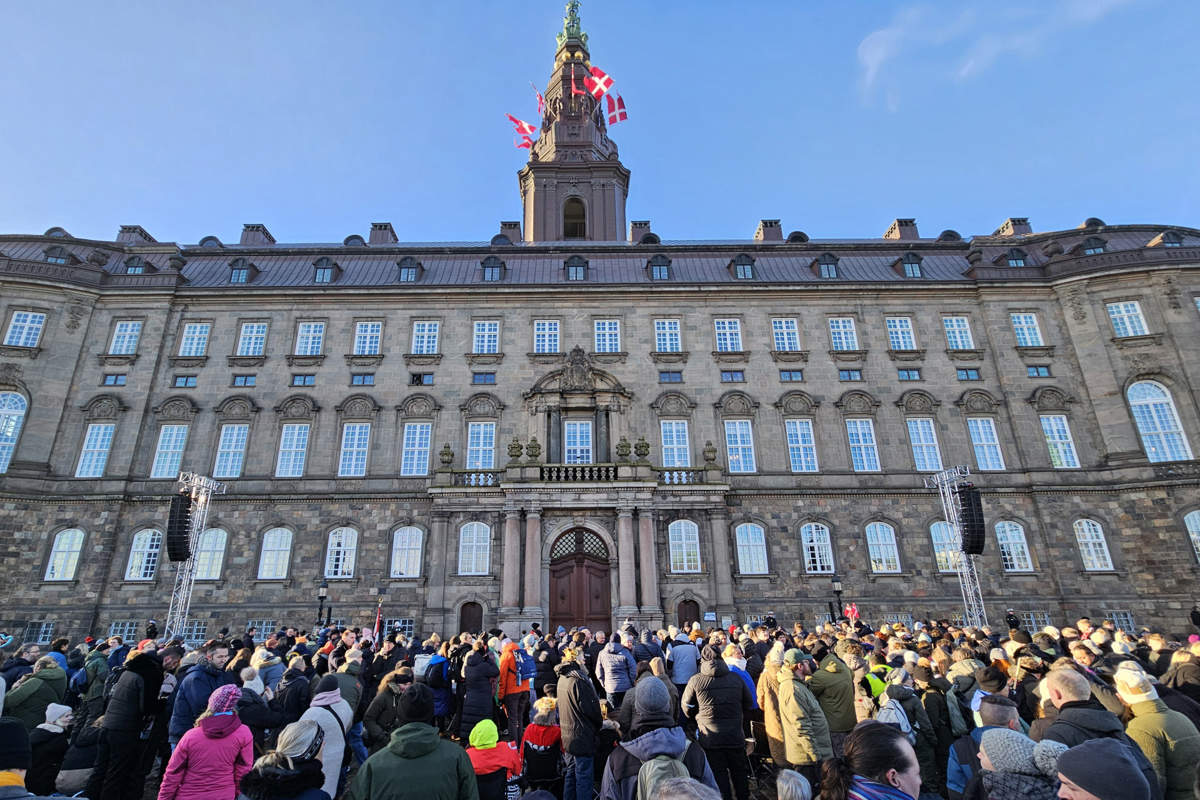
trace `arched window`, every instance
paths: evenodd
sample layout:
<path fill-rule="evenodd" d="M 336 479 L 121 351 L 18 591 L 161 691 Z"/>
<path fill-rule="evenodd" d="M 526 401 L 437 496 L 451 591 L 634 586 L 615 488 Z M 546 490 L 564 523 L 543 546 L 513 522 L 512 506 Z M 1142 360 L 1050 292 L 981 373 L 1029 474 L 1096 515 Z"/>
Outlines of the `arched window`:
<path fill-rule="evenodd" d="M 81 529 L 66 529 L 56 534 L 53 543 L 45 574 L 45 581 L 69 581 L 74 579 L 85 535 Z"/>
<path fill-rule="evenodd" d="M 395 530 L 393 534 L 390 574 L 392 578 L 412 578 L 419 577 L 421 564 L 422 532 L 419 528 L 412 526 L 404 526 Z"/>
<path fill-rule="evenodd" d="M 1197 561 L 1200 562 L 1200 511 L 1192 511 L 1185 516 L 1184 521 Z"/>
<path fill-rule="evenodd" d="M 460 527 L 459 556 L 458 571 L 460 575 L 487 575 L 490 568 L 490 555 L 491 533 L 489 526 L 481 522 L 469 522 Z"/>
<path fill-rule="evenodd" d="M 756 524 L 748 523 L 739 525 L 735 530 L 739 572 L 744 575 L 763 574 L 768 573 L 767 554 L 764 528 Z"/>
<path fill-rule="evenodd" d="M 1148 461 L 1155 462 L 1189 460 L 1193 457 L 1190 448 L 1181 426 L 1171 394 L 1162 384 L 1151 381 L 1140 381 L 1130 386 L 1126 394 L 1136 423 Z"/>
<path fill-rule="evenodd" d="M 930 533 L 933 546 L 937 569 L 942 572 L 957 572 L 960 556 L 960 548 L 951 526 L 945 521 L 937 521 L 930 526 Z"/>
<path fill-rule="evenodd" d="M 357 542 L 357 530 L 347 527 L 341 527 L 333 530 L 329 533 L 325 569 L 325 578 L 351 578 L 354 574 L 356 560 Z"/>
<path fill-rule="evenodd" d="M 162 532 L 152 529 L 144 529 L 134 534 L 125 578 L 129 581 L 149 581 L 154 579 L 159 558 L 162 541 Z"/>
<path fill-rule="evenodd" d="M 263 540 L 258 571 L 258 578 L 264 580 L 283 579 L 287 578 L 290 559 L 292 540 L 292 532 L 285 528 L 273 528 L 263 533 Z"/>
<path fill-rule="evenodd" d="M 194 554 L 195 576 L 196 580 L 218 580 L 221 576 L 221 570 L 227 539 L 227 532 L 218 528 L 210 528 L 201 533 L 197 540 L 197 546 Z"/>
<path fill-rule="evenodd" d="M 801 540 L 806 572 L 816 574 L 831 574 L 834 569 L 833 553 L 829 528 L 822 524 L 816 523 L 807 523 L 801 527 Z"/>
<path fill-rule="evenodd" d="M 1016 248 L 1011 248 L 1007 254 L 1007 263 L 1009 267 L 1022 267 L 1026 266 L 1026 253 L 1020 249 Z"/>
<path fill-rule="evenodd" d="M 0 392 L 0 474 L 5 473 L 11 461 L 27 409 L 27 402 L 23 396 L 14 392 Z"/>
<path fill-rule="evenodd" d="M 1032 562 L 1026 539 L 1024 528 L 1020 524 L 1010 521 L 1002 521 L 995 524 L 995 528 L 1003 569 L 1007 572 L 1029 572 L 1033 570 Z"/>
<path fill-rule="evenodd" d="M 1074 529 L 1084 567 L 1087 571 L 1113 571 L 1113 565 L 1102 527 L 1096 521 L 1089 519 L 1079 519 L 1074 524 Z"/>
<path fill-rule="evenodd" d="M 567 199 L 563 207 L 563 239 L 586 239 L 586 210 L 582 200 L 576 197 Z"/>
<path fill-rule="evenodd" d="M 876 522 L 869 524 L 866 528 L 866 532 L 871 570 L 876 573 L 900 573 L 900 565 L 895 531 L 893 527 L 885 523 Z"/>
<path fill-rule="evenodd" d="M 668 537 L 669 557 L 671 572 L 676 573 L 699 573 L 701 568 L 698 528 L 695 523 L 689 520 L 676 520 L 668 526 Z"/>

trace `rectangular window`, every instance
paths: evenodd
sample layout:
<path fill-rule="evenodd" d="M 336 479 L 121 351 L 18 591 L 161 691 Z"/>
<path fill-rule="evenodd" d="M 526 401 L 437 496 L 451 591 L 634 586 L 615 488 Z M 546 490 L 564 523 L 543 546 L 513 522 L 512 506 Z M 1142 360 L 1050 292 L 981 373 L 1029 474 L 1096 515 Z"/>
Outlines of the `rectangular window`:
<path fill-rule="evenodd" d="M 752 435 L 751 420 L 726 420 L 724 424 L 726 441 L 728 468 L 731 473 L 752 473 L 756 471 L 756 466 Z"/>
<path fill-rule="evenodd" d="M 566 266 L 566 279 L 569 281 L 582 281 L 586 279 L 586 266 L 582 265 L 572 264 Z"/>
<path fill-rule="evenodd" d="M 616 353 L 621 351 L 620 338 L 620 325 L 619 320 L 594 320 L 594 337 L 595 353 Z"/>
<path fill-rule="evenodd" d="M 4 339 L 4 345 L 9 346 L 33 348 L 37 346 L 46 320 L 46 314 L 23 311 L 16 311 L 13 315 Z"/>
<path fill-rule="evenodd" d="M 182 454 L 185 446 L 188 430 L 188 425 L 163 425 L 160 430 L 155 456 L 150 475 L 151 479 L 162 479 L 178 477 Z"/>
<path fill-rule="evenodd" d="M 370 429 L 370 423 L 345 423 L 343 427 L 343 434 L 342 438 L 338 473 L 339 477 L 362 477 L 366 475 Z"/>
<path fill-rule="evenodd" d="M 846 419 L 846 425 L 853 470 L 857 472 L 874 471 L 879 471 L 880 467 L 872 420 L 868 419 Z"/>
<path fill-rule="evenodd" d="M 981 379 L 979 370 L 976 368 L 958 368 L 956 371 L 956 376 L 959 381 L 977 381 Z"/>
<path fill-rule="evenodd" d="M 125 386 L 127 377 L 126 374 L 105 374 L 103 377 L 103 385 L 108 386 Z"/>
<path fill-rule="evenodd" d="M 330 267 L 316 267 L 314 277 L 314 282 L 320 284 L 332 283 L 333 273 L 333 269 Z"/>
<path fill-rule="evenodd" d="M 737 279 L 748 280 L 753 279 L 753 264 L 745 263 L 740 263 L 735 265 L 735 276 Z"/>
<path fill-rule="evenodd" d="M 998 440 L 994 419 L 987 417 L 972 417 L 967 420 L 969 433 L 972 443 L 977 464 L 977 469 L 981 471 L 1003 471 L 1005 466 Z"/>
<path fill-rule="evenodd" d="M 740 352 L 742 348 L 740 324 L 740 319 L 715 319 L 714 323 L 716 340 L 716 351 L 721 352 Z"/>
<path fill-rule="evenodd" d="M 779 370 L 780 382 L 802 382 L 804 378 L 803 377 L 803 370 Z"/>
<path fill-rule="evenodd" d="M 323 351 L 323 338 L 326 325 L 322 322 L 308 322 L 298 324 L 295 352 L 296 355 L 307 356 L 321 355 Z"/>
<path fill-rule="evenodd" d="M 942 469 L 940 454 L 934 423 L 931 418 L 910 418 L 906 421 L 916 469 L 923 472 L 936 472 Z"/>
<path fill-rule="evenodd" d="M 1025 347 L 1043 346 L 1044 344 L 1036 314 L 1032 313 L 1011 313 L 1010 318 L 1018 346 Z"/>
<path fill-rule="evenodd" d="M 559 336 L 560 332 L 560 324 L 558 320 L 534 320 L 534 353 L 556 353 L 560 352 Z"/>
<path fill-rule="evenodd" d="M 898 369 L 897 374 L 900 381 L 921 381 L 921 373 L 919 369 L 910 368 L 908 369 Z"/>
<path fill-rule="evenodd" d="M 282 426 L 277 462 L 276 477 L 303 477 L 306 457 L 306 451 L 310 428 L 309 424 L 286 424 Z"/>
<path fill-rule="evenodd" d="M 293 374 L 291 377 L 291 386 L 298 387 L 315 385 L 315 374 Z"/>
<path fill-rule="evenodd" d="M 1027 367 L 1027 377 L 1051 377 L 1050 367 L 1046 365 L 1031 365 Z"/>
<path fill-rule="evenodd" d="M 115 429 L 115 425 L 111 423 L 94 423 L 87 426 L 75 477 L 80 478 L 97 478 L 102 477 L 110 450 Z"/>
<path fill-rule="evenodd" d="M 655 348 L 657 352 L 681 352 L 680 320 L 676 319 L 656 319 L 654 323 L 655 335 Z"/>
<path fill-rule="evenodd" d="M 466 468 L 470 470 L 489 470 L 495 468 L 495 446 L 496 422 L 471 422 L 468 427 L 466 464 Z"/>
<path fill-rule="evenodd" d="M 180 342 L 179 357 L 202 357 L 206 355 L 208 338 L 211 327 L 210 323 L 189 323 L 184 326 Z"/>
<path fill-rule="evenodd" d="M 413 267 L 401 267 L 399 270 L 399 282 L 415 282 L 417 279 L 417 268 Z"/>
<path fill-rule="evenodd" d="M 413 323 L 412 354 L 438 354 L 439 323 L 435 321 L 421 321 Z"/>
<path fill-rule="evenodd" d="M 128 265 L 125 270 L 125 274 L 130 275 L 139 275 L 144 274 L 145 267 L 141 265 Z"/>
<path fill-rule="evenodd" d="M 175 375 L 173 379 L 173 386 L 176 388 L 195 388 L 197 385 L 197 375 Z"/>
<path fill-rule="evenodd" d="M 790 318 L 774 318 L 772 322 L 772 329 L 775 351 L 796 351 L 800 349 L 797 320 Z"/>
<path fill-rule="evenodd" d="M 472 383 L 476 385 L 494 385 L 496 382 L 496 372 L 472 372 Z"/>
<path fill-rule="evenodd" d="M 230 274 L 230 284 L 244 284 L 248 282 L 249 272 L 248 268 L 232 268 Z"/>
<path fill-rule="evenodd" d="M 1136 301 L 1128 301 L 1107 304 L 1107 309 L 1116 337 L 1126 337 L 1147 335 L 1148 331 L 1140 308 L 1140 304 Z"/>
<path fill-rule="evenodd" d="M 500 280 L 502 275 L 502 267 L 493 265 L 486 265 L 482 267 L 482 280 L 488 282 L 495 282 Z"/>
<path fill-rule="evenodd" d="M 233 377 L 233 386 L 238 387 L 252 387 L 256 386 L 256 374 L 235 374 Z"/>
<path fill-rule="evenodd" d="M 371 386 L 375 385 L 375 373 L 352 373 L 351 378 L 351 385 L 358 386 Z"/>
<path fill-rule="evenodd" d="M 858 369 L 839 369 L 839 381 L 862 381 L 862 371 Z"/>
<path fill-rule="evenodd" d="M 835 317 L 828 320 L 832 350 L 839 351 L 859 350 L 854 318 L 848 317 Z"/>
<path fill-rule="evenodd" d="M 267 323 L 254 322 L 241 324 L 236 353 L 237 356 L 245 356 L 252 357 L 265 355 L 265 342 L 268 328 Z"/>
<path fill-rule="evenodd" d="M 422 386 L 433 385 L 434 381 L 434 373 L 410 373 L 409 386 Z"/>
<path fill-rule="evenodd" d="M 916 350 L 914 333 L 911 317 L 887 317 L 885 321 L 889 342 L 890 349 L 897 351 Z"/>
<path fill-rule="evenodd" d="M 473 328 L 473 347 L 472 352 L 476 354 L 495 354 L 499 352 L 499 321 L 475 321 Z"/>
<path fill-rule="evenodd" d="M 683 380 L 681 371 L 659 371 L 659 383 L 681 383 Z"/>
<path fill-rule="evenodd" d="M 669 264 L 651 264 L 651 279 L 657 281 L 668 280 L 670 277 L 670 268 Z"/>
<path fill-rule="evenodd" d="M 974 348 L 973 341 L 967 317 L 955 316 L 953 317 L 944 317 L 943 322 L 948 348 L 952 350 L 968 350 Z"/>
<path fill-rule="evenodd" d="M 740 383 L 745 381 L 744 375 L 744 371 L 740 370 L 721 370 L 720 377 L 721 382 L 735 382 Z"/>
<path fill-rule="evenodd" d="M 661 420 L 660 424 L 662 447 L 662 466 L 667 467 L 690 467 L 690 454 L 687 425 L 687 420 Z"/>
<path fill-rule="evenodd" d="M 431 423 L 406 423 L 404 427 L 401 464 L 401 476 L 423 476 L 428 474 L 431 431 Z"/>
<path fill-rule="evenodd" d="M 789 419 L 784 421 L 791 472 L 818 472 L 818 465 L 812 421 L 807 419 Z"/>
<path fill-rule="evenodd" d="M 592 423 L 588 421 L 565 421 L 564 426 L 564 462 L 570 464 L 574 463 L 585 464 L 592 463 Z"/>
<path fill-rule="evenodd" d="M 143 322 L 135 320 L 123 320 L 116 323 L 109 349 L 109 355 L 131 355 L 136 353 Z"/>
<path fill-rule="evenodd" d="M 379 355 L 381 351 L 382 322 L 376 321 L 364 321 L 356 323 L 353 350 L 353 355 Z"/>
<path fill-rule="evenodd" d="M 1052 465 L 1055 469 L 1076 468 L 1080 466 L 1067 419 L 1065 415 L 1041 415 L 1040 420 L 1042 429 L 1049 452 Z"/>
<path fill-rule="evenodd" d="M 244 459 L 248 438 L 249 425 L 245 424 L 226 424 L 221 427 L 216 460 L 214 468 L 214 478 L 237 478 L 241 476 L 244 464 Z"/>

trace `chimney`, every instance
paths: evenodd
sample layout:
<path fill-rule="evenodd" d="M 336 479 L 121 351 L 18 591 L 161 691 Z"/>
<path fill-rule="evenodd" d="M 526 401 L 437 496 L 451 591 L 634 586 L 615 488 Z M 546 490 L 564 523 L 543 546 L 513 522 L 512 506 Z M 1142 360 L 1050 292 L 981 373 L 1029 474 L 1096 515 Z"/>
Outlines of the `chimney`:
<path fill-rule="evenodd" d="M 522 236 L 521 223 L 518 221 L 502 221 L 500 224 L 500 233 L 508 237 L 511 242 L 518 243 L 522 241 Z"/>
<path fill-rule="evenodd" d="M 911 218 L 897 218 L 890 225 L 882 238 L 889 240 L 915 240 L 920 238 L 915 219 Z"/>
<path fill-rule="evenodd" d="M 371 224 L 369 236 L 369 244 L 394 244 L 398 242 L 398 238 L 390 222 L 377 222 Z"/>
<path fill-rule="evenodd" d="M 754 237 L 754 241 L 783 241 L 781 225 L 779 219 L 761 219 L 758 225 Z"/>
<path fill-rule="evenodd" d="M 643 237 L 651 233 L 651 224 L 649 220 L 634 220 L 630 222 L 629 237 L 629 242 L 636 244 L 640 243 Z"/>
<path fill-rule="evenodd" d="M 263 224 L 245 224 L 241 235 L 240 242 L 241 245 L 251 245 L 270 246 L 276 243 L 275 239 Z"/>
<path fill-rule="evenodd" d="M 1028 218 L 1015 217 L 1011 217 L 1007 219 L 994 231 L 993 236 L 1012 236 L 1023 235 L 1033 233 Z"/>
<path fill-rule="evenodd" d="M 139 244 L 155 243 L 156 241 L 145 229 L 138 225 L 121 225 L 116 241 L 120 243 Z"/>

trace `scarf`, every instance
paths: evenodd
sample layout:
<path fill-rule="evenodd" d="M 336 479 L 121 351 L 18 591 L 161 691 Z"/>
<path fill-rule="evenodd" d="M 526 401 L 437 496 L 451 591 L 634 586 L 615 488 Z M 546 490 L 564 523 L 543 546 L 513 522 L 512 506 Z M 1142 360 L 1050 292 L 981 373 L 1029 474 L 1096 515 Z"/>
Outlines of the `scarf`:
<path fill-rule="evenodd" d="M 316 706 L 332 706 L 343 698 L 339 690 L 332 690 L 325 692 L 316 694 L 309 705 Z"/>
<path fill-rule="evenodd" d="M 847 796 L 848 800 L 915 800 L 911 796 L 897 788 L 872 781 L 859 775 L 854 775 Z"/>
<path fill-rule="evenodd" d="M 24 776 L 18 774 L 14 771 L 8 770 L 0 771 L 0 787 L 17 786 L 24 788 Z"/>
<path fill-rule="evenodd" d="M 735 666 L 745 672 L 747 661 L 745 658 L 739 659 L 731 658 L 726 659 L 727 666 Z"/>

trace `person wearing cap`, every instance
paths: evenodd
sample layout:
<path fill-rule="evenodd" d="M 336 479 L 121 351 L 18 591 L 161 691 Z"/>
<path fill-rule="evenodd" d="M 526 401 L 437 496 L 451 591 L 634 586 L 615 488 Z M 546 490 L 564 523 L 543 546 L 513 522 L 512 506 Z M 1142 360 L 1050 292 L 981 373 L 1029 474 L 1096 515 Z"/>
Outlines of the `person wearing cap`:
<path fill-rule="evenodd" d="M 26 730 L 30 732 L 45 720 L 46 709 L 52 703 L 62 703 L 67 687 L 66 673 L 53 658 L 42 656 L 35 663 L 33 669 L 18 686 L 9 689 L 4 700 L 4 715 L 19 718 L 25 723 Z"/>
<path fill-rule="evenodd" d="M 855 695 L 853 671 L 831 649 L 821 642 L 812 648 L 812 654 L 818 665 L 807 680 L 809 688 L 820 704 L 829 726 L 834 755 L 841 755 L 843 740 L 858 722 L 854 704 Z"/>
<path fill-rule="evenodd" d="M 801 774 L 814 786 L 818 783 L 821 762 L 834 756 L 828 723 L 819 703 L 804 681 L 815 669 L 816 663 L 812 656 L 799 649 L 789 649 L 784 653 L 783 662 L 778 673 L 778 710 L 785 748 L 786 764 Z"/>
<path fill-rule="evenodd" d="M 237 716 L 237 707 L 242 691 L 234 684 L 218 687 L 209 697 L 206 708 L 194 726 L 183 735 L 173 752 L 164 772 L 158 800 L 188 800 L 199 797 L 235 799 L 241 779 L 252 770 L 254 762 L 253 735 Z"/>
<path fill-rule="evenodd" d="M 1126 733 L 1138 746 L 1153 766 L 1165 790 L 1165 800 L 1193 800 L 1193 783 L 1200 760 L 1200 732 L 1186 716 L 1167 707 L 1161 699 L 1149 677 L 1138 669 L 1118 669 L 1115 674 L 1115 686 L 1122 701 L 1127 704 L 1133 716 L 1126 726 Z"/>
<path fill-rule="evenodd" d="M 0 800 L 41 800 L 49 795 L 36 795 L 27 790 L 27 778 L 32 765 L 32 754 L 29 734 L 21 720 L 10 717 L 0 717 Z"/>
<path fill-rule="evenodd" d="M 440 738 L 437 729 L 433 724 L 435 708 L 432 691 L 423 684 L 413 683 L 400 696 L 400 726 L 392 734 L 387 746 L 372 755 L 357 771 L 347 790 L 346 800 L 478 800 L 477 780 L 470 758 L 465 750 L 452 742 Z"/>
<path fill-rule="evenodd" d="M 558 677 L 556 693 L 564 755 L 564 777 L 563 800 L 591 800 L 594 774 L 594 760 L 597 750 L 597 737 L 604 721 L 599 699 L 582 663 L 585 657 L 581 651 L 573 647 L 564 648 L 561 663 L 554 669 Z"/>
<path fill-rule="evenodd" d="M 1101 738 L 1088 740 L 1065 751 L 1058 758 L 1056 768 L 1061 785 L 1057 796 L 1063 800 L 1149 800 L 1153 795 L 1151 786 L 1126 746 L 1116 739 Z"/>
<path fill-rule="evenodd" d="M 680 699 L 683 714 L 696 722 L 699 742 L 705 752 L 723 797 L 729 800 L 736 794 L 737 800 L 747 800 L 749 793 L 749 766 L 746 756 L 742 719 L 754 709 L 755 700 L 747 684 L 730 670 L 713 645 L 705 645 L 701 652 L 700 671 L 689 680 Z"/>

